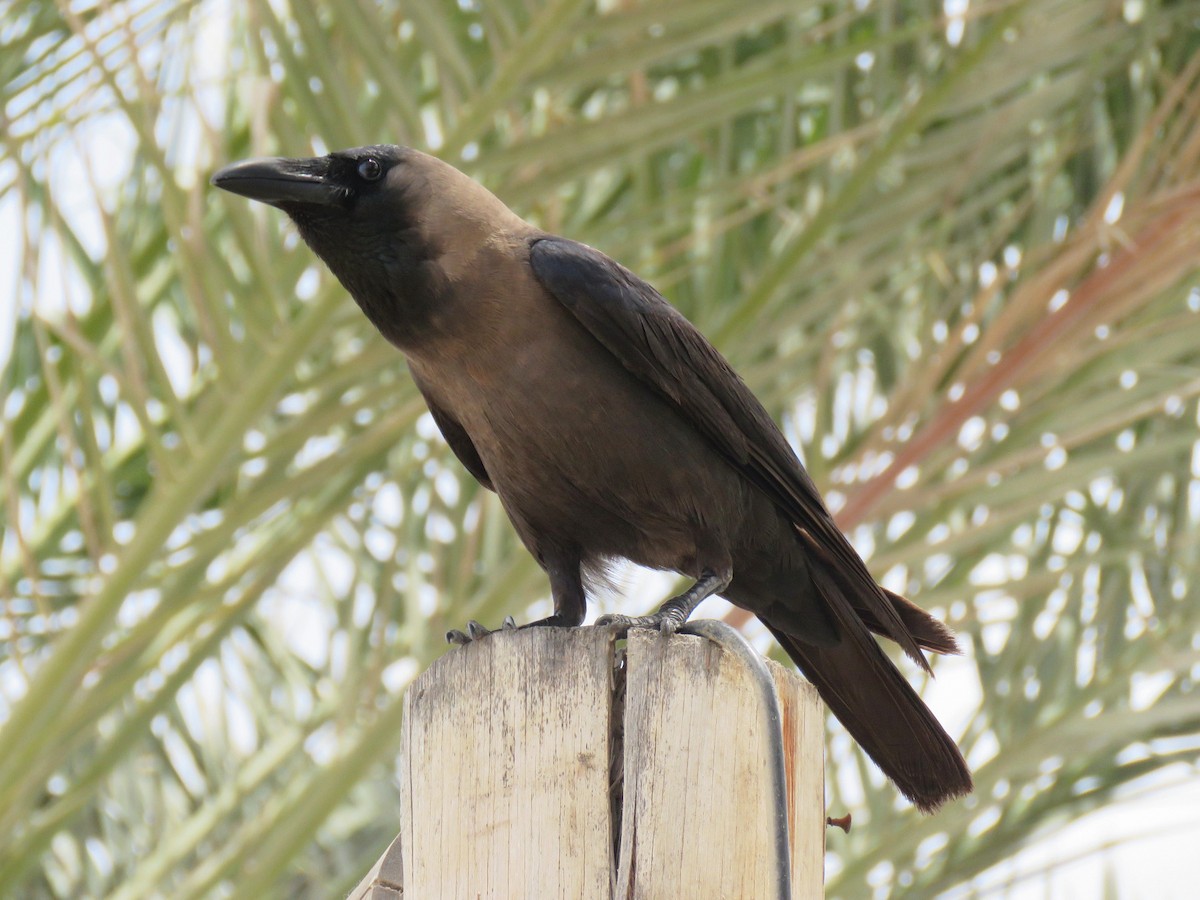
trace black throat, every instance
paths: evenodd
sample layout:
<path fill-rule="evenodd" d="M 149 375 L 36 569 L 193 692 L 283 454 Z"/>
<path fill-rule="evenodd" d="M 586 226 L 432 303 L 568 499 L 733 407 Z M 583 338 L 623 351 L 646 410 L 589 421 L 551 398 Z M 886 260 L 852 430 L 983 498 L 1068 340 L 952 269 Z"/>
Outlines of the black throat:
<path fill-rule="evenodd" d="M 438 262 L 439 250 L 422 236 L 411 216 L 393 214 L 386 224 L 370 219 L 297 209 L 288 211 L 308 246 L 324 261 L 382 336 L 402 350 L 412 349 L 431 336 L 439 311 L 448 298 L 449 284 Z"/>

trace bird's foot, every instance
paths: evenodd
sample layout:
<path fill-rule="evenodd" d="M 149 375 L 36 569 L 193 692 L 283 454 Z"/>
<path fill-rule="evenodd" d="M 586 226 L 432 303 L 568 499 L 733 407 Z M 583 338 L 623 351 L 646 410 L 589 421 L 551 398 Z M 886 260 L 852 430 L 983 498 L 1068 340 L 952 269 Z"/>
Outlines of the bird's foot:
<path fill-rule="evenodd" d="M 494 632 L 474 620 L 470 620 L 467 624 L 465 632 L 457 629 L 450 630 L 446 634 L 447 643 L 462 646 L 478 640 Z M 512 616 L 507 616 L 504 620 L 500 631 L 508 632 L 517 630 L 517 626 Z"/>
<path fill-rule="evenodd" d="M 646 628 L 658 630 L 663 635 L 672 635 L 686 622 L 687 614 L 678 608 L 669 609 L 665 607 L 652 615 L 636 617 L 620 615 L 607 615 L 599 617 L 595 624 L 599 627 L 613 628 L 620 637 L 625 637 L 631 628 Z"/>
<path fill-rule="evenodd" d="M 630 628 L 656 628 L 662 635 L 672 635 L 680 629 L 703 600 L 728 586 L 733 575 L 727 568 L 719 571 L 707 568 L 702 571 L 700 578 L 685 592 L 668 600 L 653 615 L 637 617 L 618 615 L 605 615 L 596 620 L 596 626 L 614 628 L 619 637 L 626 636 Z"/>

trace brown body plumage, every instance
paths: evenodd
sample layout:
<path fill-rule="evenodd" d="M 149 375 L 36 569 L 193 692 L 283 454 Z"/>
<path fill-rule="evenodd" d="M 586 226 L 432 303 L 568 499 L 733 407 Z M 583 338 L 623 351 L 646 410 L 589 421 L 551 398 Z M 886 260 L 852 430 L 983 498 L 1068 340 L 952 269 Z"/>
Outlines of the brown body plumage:
<path fill-rule="evenodd" d="M 707 593 L 717 592 L 761 618 L 855 738 L 908 798 L 925 811 L 972 789 L 970 776 L 957 748 L 869 633 L 886 635 L 927 668 L 921 648 L 953 653 L 954 640 L 945 627 L 910 602 L 881 588 L 832 520 L 811 480 L 774 422 L 717 351 L 649 285 L 594 249 L 536 230 L 460 171 L 414 150 L 380 145 L 314 159 L 251 161 L 218 172 L 214 184 L 280 207 L 295 220 L 305 240 L 336 274 L 381 333 L 402 351 L 440 429 L 458 458 L 481 483 L 497 492 L 520 537 L 550 577 L 556 613 L 543 624 L 580 625 L 585 614 L 585 576 L 615 557 L 689 575 L 699 583 L 653 622 L 673 626 Z"/>

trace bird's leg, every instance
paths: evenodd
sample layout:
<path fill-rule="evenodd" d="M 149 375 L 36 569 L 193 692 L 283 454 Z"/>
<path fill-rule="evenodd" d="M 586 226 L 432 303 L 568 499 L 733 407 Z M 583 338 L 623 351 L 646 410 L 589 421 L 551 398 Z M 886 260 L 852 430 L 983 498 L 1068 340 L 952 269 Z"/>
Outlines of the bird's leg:
<path fill-rule="evenodd" d="M 707 598 L 724 590 L 732 580 L 732 569 L 726 568 L 719 572 L 705 568 L 696 582 L 681 594 L 666 601 L 657 612 L 649 616 L 635 617 L 620 615 L 604 615 L 595 622 L 599 626 L 617 627 L 623 634 L 630 628 L 656 628 L 665 634 L 672 634 L 685 623 L 698 605 Z"/>
<path fill-rule="evenodd" d="M 583 587 L 580 563 L 577 557 L 563 557 L 551 556 L 543 563 L 549 576 L 555 612 L 551 616 L 522 625 L 520 629 L 535 627 L 575 627 L 581 624 L 584 618 L 586 606 L 586 595 Z M 455 629 L 446 632 L 447 643 L 463 645 L 479 639 L 493 632 L 472 619 L 464 631 Z M 519 629 L 511 615 L 503 621 L 501 631 L 513 631 Z"/>
<path fill-rule="evenodd" d="M 586 610 L 586 594 L 583 586 L 580 559 L 574 555 L 565 555 L 561 557 L 544 557 L 543 563 L 549 576 L 554 609 L 554 614 L 521 627 L 576 627 L 582 624 Z"/>

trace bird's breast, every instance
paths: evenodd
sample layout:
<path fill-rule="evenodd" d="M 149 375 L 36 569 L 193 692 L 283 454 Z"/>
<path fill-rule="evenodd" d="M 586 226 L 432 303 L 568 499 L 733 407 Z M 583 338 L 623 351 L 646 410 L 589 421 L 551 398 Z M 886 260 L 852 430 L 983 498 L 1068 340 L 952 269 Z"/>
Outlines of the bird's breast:
<path fill-rule="evenodd" d="M 591 555 L 626 557 L 647 565 L 677 569 L 690 568 L 699 538 L 729 507 L 741 504 L 743 487 L 731 468 L 669 404 L 631 374 L 587 333 L 570 321 L 549 323 L 518 346 L 511 346 L 502 365 L 494 359 L 479 359 L 463 369 L 465 388 L 472 393 L 464 425 L 511 517 L 527 543 L 535 543 L 541 534 L 576 543 Z"/>

